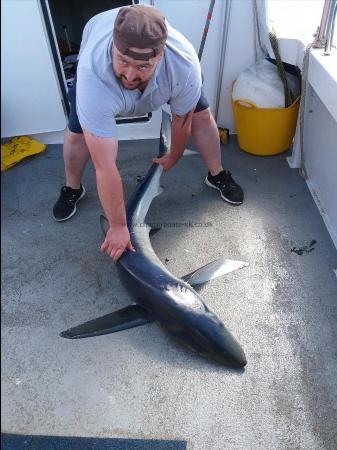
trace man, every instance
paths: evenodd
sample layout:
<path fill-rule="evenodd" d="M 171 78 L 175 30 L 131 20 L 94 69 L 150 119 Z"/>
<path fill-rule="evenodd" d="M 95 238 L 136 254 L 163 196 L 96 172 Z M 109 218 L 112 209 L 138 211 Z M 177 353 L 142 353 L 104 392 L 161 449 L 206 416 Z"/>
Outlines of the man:
<path fill-rule="evenodd" d="M 190 136 L 202 156 L 209 171 L 205 181 L 207 185 L 220 191 L 222 199 L 234 205 L 240 205 L 244 199 L 242 189 L 234 182 L 229 171 L 223 171 L 218 130 L 206 99 L 202 91 L 201 69 L 195 50 L 183 35 L 169 25 L 158 9 L 143 5 L 134 5 L 104 12 L 94 17 L 86 24 L 83 34 L 77 71 L 77 84 L 68 92 L 71 108 L 68 128 L 64 142 L 64 155 L 66 183 L 53 210 L 55 220 L 62 221 L 69 219 L 76 211 L 76 204 L 86 193 L 81 181 L 87 161 L 91 157 L 95 168 L 98 194 L 110 226 L 100 250 L 117 261 L 125 250 L 134 251 L 127 226 L 122 181 L 116 165 L 118 145 L 115 118 L 118 114 L 127 116 L 142 115 L 157 109 L 166 103 L 170 104 L 172 115 L 172 140 L 170 152 L 161 158 L 154 158 L 154 162 L 162 165 L 164 170 L 170 170 L 182 156 Z"/>

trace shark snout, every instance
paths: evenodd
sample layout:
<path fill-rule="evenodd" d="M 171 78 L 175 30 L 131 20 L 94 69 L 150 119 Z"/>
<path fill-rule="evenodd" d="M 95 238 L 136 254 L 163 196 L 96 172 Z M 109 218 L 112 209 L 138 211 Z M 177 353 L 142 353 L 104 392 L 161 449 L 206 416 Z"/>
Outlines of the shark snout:
<path fill-rule="evenodd" d="M 225 364 L 229 365 L 233 367 L 242 368 L 247 364 L 247 360 L 244 352 L 242 348 L 238 342 L 235 338 L 222 324 L 221 336 L 218 342 L 217 349 L 218 347 L 218 354 Z"/>
<path fill-rule="evenodd" d="M 198 330 L 195 336 L 199 335 L 199 345 L 201 344 L 203 348 L 203 354 L 225 365 L 237 368 L 242 368 L 248 363 L 244 352 L 238 341 L 236 339 L 229 331 L 220 320 L 211 314 L 208 326 L 202 330 Z"/>

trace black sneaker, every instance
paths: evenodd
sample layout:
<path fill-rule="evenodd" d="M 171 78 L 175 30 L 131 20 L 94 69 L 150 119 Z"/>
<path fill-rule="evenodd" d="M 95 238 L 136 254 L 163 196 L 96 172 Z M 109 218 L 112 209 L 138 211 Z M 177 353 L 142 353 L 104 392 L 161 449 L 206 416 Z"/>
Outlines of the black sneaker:
<path fill-rule="evenodd" d="M 64 221 L 72 217 L 76 212 L 76 205 L 79 200 L 83 198 L 86 192 L 84 186 L 81 184 L 79 189 L 73 189 L 67 186 L 63 186 L 61 190 L 60 196 L 53 208 L 53 213 L 55 221 Z"/>
<path fill-rule="evenodd" d="M 223 170 L 218 175 L 212 176 L 208 171 L 208 175 L 205 180 L 205 183 L 209 186 L 220 191 L 222 199 L 229 203 L 233 205 L 238 205 L 242 204 L 244 196 L 243 192 L 241 188 L 233 179 L 229 171 Z"/>

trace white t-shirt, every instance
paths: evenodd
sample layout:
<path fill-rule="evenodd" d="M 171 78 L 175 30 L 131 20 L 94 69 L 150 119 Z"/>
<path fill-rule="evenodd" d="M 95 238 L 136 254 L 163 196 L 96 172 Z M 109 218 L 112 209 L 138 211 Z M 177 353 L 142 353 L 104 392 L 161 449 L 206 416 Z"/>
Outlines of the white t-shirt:
<path fill-rule="evenodd" d="M 166 22 L 168 30 L 168 37 L 162 59 L 156 68 L 155 72 L 143 93 L 139 89 L 131 90 L 125 89 L 114 73 L 112 63 L 113 40 L 112 36 L 114 24 L 119 8 L 116 8 L 99 14 L 90 19 L 84 28 L 79 57 L 77 72 L 76 104 L 79 121 L 83 128 L 98 136 L 107 137 L 117 137 L 115 116 L 136 116 L 143 115 L 156 110 L 169 101 L 172 113 L 180 115 L 185 114 L 194 108 L 198 102 L 201 94 L 201 69 L 198 57 L 191 43 L 179 32 L 173 28 Z"/>

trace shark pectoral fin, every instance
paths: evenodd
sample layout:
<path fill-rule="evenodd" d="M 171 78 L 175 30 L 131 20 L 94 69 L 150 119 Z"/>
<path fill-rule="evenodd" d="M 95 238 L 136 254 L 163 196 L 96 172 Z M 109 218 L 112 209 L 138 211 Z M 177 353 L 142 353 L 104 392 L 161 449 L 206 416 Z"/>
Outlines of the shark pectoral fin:
<path fill-rule="evenodd" d="M 211 280 L 246 266 L 248 266 L 248 263 L 241 261 L 232 260 L 223 258 L 220 258 L 182 277 L 183 280 L 188 283 L 192 286 L 205 283 Z"/>
<path fill-rule="evenodd" d="M 104 215 L 101 214 L 100 217 L 100 224 L 102 232 L 104 236 L 105 237 L 109 228 L 109 223 L 107 219 Z"/>
<path fill-rule="evenodd" d="M 127 329 L 136 327 L 153 322 L 153 320 L 147 311 L 138 305 L 131 305 L 117 311 L 84 323 L 78 326 L 69 329 L 61 333 L 59 336 L 70 339 L 78 339 L 97 336 L 116 332 Z"/>

